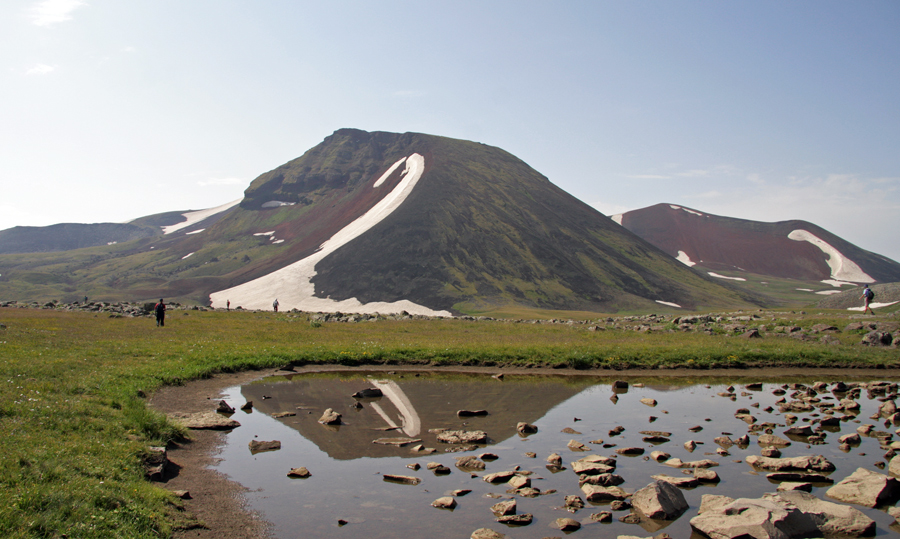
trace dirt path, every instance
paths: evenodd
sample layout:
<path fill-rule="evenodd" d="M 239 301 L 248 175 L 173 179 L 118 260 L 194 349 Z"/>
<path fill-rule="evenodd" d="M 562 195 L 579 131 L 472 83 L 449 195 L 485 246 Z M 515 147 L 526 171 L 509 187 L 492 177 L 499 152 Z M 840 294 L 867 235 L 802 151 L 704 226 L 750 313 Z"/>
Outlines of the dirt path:
<path fill-rule="evenodd" d="M 224 539 L 257 539 L 270 538 L 268 524 L 261 516 L 250 511 L 244 498 L 245 488 L 210 467 L 218 461 L 216 456 L 225 440 L 225 434 L 217 431 L 196 430 L 191 432 L 192 441 L 169 449 L 169 459 L 176 464 L 177 473 L 161 486 L 170 490 L 188 490 L 193 498 L 185 501 L 185 508 L 205 524 L 206 528 L 186 530 L 176 533 L 175 538 Z M 352 371 L 426 371 L 520 374 L 540 374 L 615 377 L 625 379 L 638 377 L 689 376 L 753 377 L 768 378 L 779 376 L 812 376 L 827 380 L 834 380 L 863 377 L 879 379 L 900 377 L 899 370 L 851 369 L 760 369 L 704 371 L 690 370 L 642 370 L 620 371 L 601 370 L 593 371 L 562 369 L 519 369 L 488 367 L 448 367 L 432 368 L 420 366 L 368 366 L 357 368 L 336 365 L 330 366 L 298 367 L 295 372 Z M 163 413 L 211 411 L 221 397 L 224 389 L 275 374 L 287 374 L 283 371 L 264 370 L 219 375 L 180 386 L 164 387 L 148 400 L 151 407 Z"/>

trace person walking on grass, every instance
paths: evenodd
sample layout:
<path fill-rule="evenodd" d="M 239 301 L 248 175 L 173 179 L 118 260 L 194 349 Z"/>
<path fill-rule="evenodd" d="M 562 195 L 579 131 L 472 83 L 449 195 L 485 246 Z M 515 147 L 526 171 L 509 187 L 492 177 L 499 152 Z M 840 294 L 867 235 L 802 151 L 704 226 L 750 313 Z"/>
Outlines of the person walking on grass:
<path fill-rule="evenodd" d="M 155 306 L 154 311 L 155 311 L 157 327 L 164 326 L 166 307 L 162 297 L 159 301 Z"/>
<path fill-rule="evenodd" d="M 273 308 L 275 313 L 279 312 L 278 311 L 279 302 L 277 298 L 276 298 L 273 303 Z"/>
<path fill-rule="evenodd" d="M 870 304 L 873 299 L 875 295 L 868 285 L 865 285 L 861 298 L 864 300 L 864 309 L 863 313 L 865 314 L 867 311 L 874 315 L 874 311 L 870 308 Z"/>

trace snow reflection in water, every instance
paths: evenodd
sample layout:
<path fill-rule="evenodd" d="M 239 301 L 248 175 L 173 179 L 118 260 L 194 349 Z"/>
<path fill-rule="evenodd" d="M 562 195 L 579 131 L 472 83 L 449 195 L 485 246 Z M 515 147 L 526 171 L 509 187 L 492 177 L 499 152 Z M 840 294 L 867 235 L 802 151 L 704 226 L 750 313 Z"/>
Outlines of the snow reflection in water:
<path fill-rule="evenodd" d="M 225 391 L 225 399 L 236 407 L 251 399 L 257 410 L 234 416 L 243 426 L 229 433 L 217 469 L 248 488 L 248 504 L 273 524 L 276 537 L 330 538 L 335 537 L 467 537 L 476 529 L 486 526 L 515 538 L 541 538 L 562 533 L 548 528 L 557 517 L 571 517 L 583 523 L 578 536 L 652 535 L 663 530 L 674 537 L 691 537 L 690 518 L 696 515 L 702 494 L 713 493 L 736 497 L 758 497 L 778 486 L 743 461 L 761 451 L 752 432 L 750 447 L 728 447 L 729 455 L 717 455 L 714 438 L 725 435 L 734 439 L 748 432 L 748 424 L 734 414 L 740 408 L 747 408 L 758 422 L 778 423 L 774 433 L 785 437 L 786 423 L 773 391 L 786 384 L 815 383 L 813 378 L 770 379 L 674 378 L 634 377 L 630 388 L 613 399 L 612 378 L 577 376 L 506 376 L 502 382 L 485 375 L 404 372 L 392 374 L 355 371 L 275 377 Z M 630 493 L 649 484 L 655 474 L 681 475 L 682 471 L 645 458 L 652 450 L 661 450 L 684 460 L 715 459 L 721 482 L 682 491 L 691 507 L 675 522 L 650 521 L 637 525 L 618 522 L 627 511 L 615 511 L 613 524 L 591 523 L 590 514 L 609 509 L 609 504 L 590 504 L 573 515 L 561 509 L 566 495 L 583 495 L 572 470 L 556 471 L 546 468 L 546 456 L 555 452 L 563 456 L 564 466 L 590 453 L 574 452 L 566 447 L 572 439 L 586 444 L 593 454 L 618 457 L 617 472 L 626 482 L 620 486 Z M 882 402 L 861 390 L 859 414 L 825 430 L 826 444 L 811 446 L 796 437 L 782 456 L 823 455 L 838 467 L 830 476 L 837 482 L 861 467 L 881 472 L 874 464 L 887 461 L 877 438 L 863 438 L 861 445 L 845 453 L 838 447 L 837 438 L 866 423 L 894 432 L 871 418 Z M 486 474 L 520 467 L 532 473 L 532 486 L 550 494 L 532 498 L 517 497 L 518 513 L 532 513 L 535 521 L 527 527 L 508 527 L 495 521 L 489 509 L 500 497 L 509 498 L 505 485 L 492 485 L 454 467 L 457 457 L 488 451 L 501 457 L 487 464 Z M 491 443 L 472 452 L 450 454 L 429 430 L 440 428 L 485 430 Z M 414 444 L 401 447 L 372 444 L 376 438 L 408 436 L 439 452 L 427 455 L 410 451 Z M 430 502 L 457 489 L 470 489 L 454 510 L 433 509 Z M 857 507 L 877 522 L 879 535 L 890 534 L 893 519 L 882 510 Z M 251 455 L 247 444 L 252 440 L 281 440 L 282 450 Z M 332 428 L 316 423 L 326 407 L 344 415 L 344 424 Z M 382 474 L 411 475 L 423 480 L 417 487 L 385 482 Z M 655 444 L 642 441 L 644 430 L 671 432 L 670 442 Z M 807 412 L 796 412 L 796 425 L 815 424 L 823 417 L 817 408 Z M 385 396 L 372 399 L 354 399 L 349 396 L 366 387 L 379 387 Z M 520 437 L 514 428 L 519 420 L 535 424 L 539 433 Z M 615 449 L 636 446 L 647 449 L 643 457 L 616 456 Z M 313 477 L 292 480 L 285 475 L 293 467 L 307 466 Z M 435 475 L 424 468 L 431 461 L 452 468 L 450 475 Z M 489 411 L 486 417 L 456 417 L 462 409 Z M 817 398 L 838 404 L 842 395 L 821 391 Z M 691 454 L 682 445 L 688 440 L 702 442 Z M 761 391 L 744 390 L 746 383 L 765 382 Z M 825 499 L 826 484 L 813 488 L 813 494 Z M 720 396 L 730 384 L 736 387 L 733 398 Z M 273 420 L 271 413 L 293 412 L 297 415 Z M 616 436 L 609 432 L 617 425 L 626 429 Z M 644 405 L 640 399 L 655 399 L 657 406 Z M 416 472 L 406 466 L 415 462 L 423 467 Z"/>

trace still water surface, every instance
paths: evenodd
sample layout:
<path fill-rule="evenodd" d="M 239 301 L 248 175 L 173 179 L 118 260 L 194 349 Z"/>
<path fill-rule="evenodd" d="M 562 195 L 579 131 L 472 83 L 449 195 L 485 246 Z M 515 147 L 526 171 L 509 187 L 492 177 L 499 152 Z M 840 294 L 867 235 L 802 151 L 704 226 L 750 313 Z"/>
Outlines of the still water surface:
<path fill-rule="evenodd" d="M 353 372 L 273 377 L 225 391 L 225 400 L 237 408 L 250 399 L 256 410 L 233 416 L 243 425 L 228 434 L 216 469 L 251 490 L 247 496 L 250 506 L 273 524 L 273 532 L 279 538 L 402 537 L 466 538 L 477 528 L 488 527 L 516 539 L 566 535 L 549 527 L 557 517 L 571 517 L 583 523 L 575 537 L 649 536 L 664 531 L 675 537 L 692 537 L 689 519 L 696 515 L 702 494 L 720 494 L 732 497 L 759 497 L 777 486 L 742 460 L 761 451 L 753 433 L 749 448 L 730 447 L 728 456 L 716 455 L 715 437 L 725 435 L 735 439 L 748 432 L 748 424 L 733 415 L 738 408 L 748 408 L 758 421 L 778 423 L 775 434 L 784 437 L 785 419 L 775 402 L 782 397 L 772 393 L 784 384 L 825 382 L 811 378 L 769 379 L 631 378 L 631 387 L 613 399 L 612 378 L 560 376 L 506 376 L 502 381 L 480 374 Z M 572 469 L 554 472 L 545 467 L 548 454 L 559 452 L 565 465 L 588 454 L 618 457 L 616 473 L 626 480 L 620 487 L 630 493 L 649 484 L 654 474 L 682 475 L 682 471 L 645 458 L 652 450 L 662 450 L 685 461 L 713 458 L 721 483 L 682 491 L 691 507 L 674 522 L 651 521 L 637 525 L 618 522 L 628 511 L 617 511 L 611 524 L 592 523 L 590 514 L 609 509 L 609 504 L 590 505 L 572 515 L 561 508 L 566 494 L 583 496 Z M 877 439 L 864 437 L 860 446 L 846 452 L 838 448 L 837 438 L 868 422 L 880 430 L 895 431 L 880 420 L 869 419 L 882 403 L 862 390 L 859 415 L 826 432 L 826 445 L 809 445 L 798 440 L 782 450 L 782 457 L 821 454 L 838 467 L 830 476 L 837 482 L 861 467 L 883 473 L 874 463 L 887 461 Z M 555 488 L 556 493 L 532 498 L 517 497 L 518 513 L 533 513 L 533 524 L 514 528 L 495 522 L 489 506 L 511 497 L 505 485 L 492 485 L 455 467 L 456 457 L 484 452 L 498 454 L 482 474 L 519 468 L 532 471 L 532 486 L 544 492 Z M 491 442 L 470 453 L 451 453 L 428 430 L 442 428 L 486 431 Z M 429 455 L 413 453 L 410 448 L 373 444 L 375 438 L 409 437 L 439 451 Z M 877 522 L 879 536 L 894 535 L 893 519 L 882 510 L 857 507 Z M 473 491 L 458 498 L 455 510 L 434 509 L 430 503 L 458 488 Z M 247 446 L 251 440 L 281 440 L 282 450 L 252 454 Z M 316 422 L 327 407 L 342 413 L 344 424 L 332 428 Z M 671 432 L 671 441 L 657 446 L 642 441 L 644 430 Z M 383 474 L 409 475 L 423 479 L 415 486 L 384 482 Z M 369 386 L 382 389 L 384 397 L 355 400 L 350 395 Z M 521 437 L 514 427 L 521 420 L 538 426 L 538 433 Z M 616 456 L 615 448 L 644 446 L 645 456 Z M 424 468 L 428 462 L 438 462 L 453 470 L 449 475 L 436 475 Z M 306 479 L 288 479 L 287 472 L 304 465 L 313 475 Z M 821 417 L 817 410 L 797 415 L 796 427 Z M 488 410 L 488 416 L 458 418 L 457 410 Z M 574 452 L 566 447 L 572 439 L 586 444 L 591 452 Z M 752 382 L 764 382 L 762 391 L 746 391 L 743 386 Z M 820 392 L 819 398 L 837 403 L 842 395 Z M 682 446 L 688 440 L 704 443 L 691 453 Z M 735 400 L 717 395 L 733 384 Z M 813 494 L 826 499 L 827 484 L 813 489 Z M 270 414 L 287 411 L 297 415 L 275 420 Z M 612 437 L 609 431 L 619 425 L 626 430 Z M 641 403 L 641 398 L 656 399 L 656 407 Z M 423 466 L 417 472 L 406 467 L 414 462 Z M 694 433 L 688 429 L 700 425 L 704 430 Z M 568 427 L 580 434 L 561 432 Z"/>

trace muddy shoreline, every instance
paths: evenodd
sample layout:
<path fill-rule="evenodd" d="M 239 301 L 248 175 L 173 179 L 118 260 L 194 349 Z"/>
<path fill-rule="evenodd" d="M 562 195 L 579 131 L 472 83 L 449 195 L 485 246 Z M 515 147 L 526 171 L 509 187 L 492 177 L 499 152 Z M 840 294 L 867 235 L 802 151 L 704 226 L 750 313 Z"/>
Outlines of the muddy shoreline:
<path fill-rule="evenodd" d="M 267 521 L 247 507 L 244 487 L 211 468 L 225 439 L 221 431 L 191 431 L 191 441 L 169 448 L 169 458 L 175 465 L 176 472 L 161 487 L 171 490 L 188 490 L 192 497 L 184 502 L 185 509 L 206 527 L 177 531 L 175 538 L 222 539 L 260 539 L 272 537 Z M 829 381 L 856 378 L 900 378 L 900 369 L 831 368 L 827 369 L 793 368 L 764 368 L 704 370 L 682 369 L 649 370 L 643 369 L 616 371 L 537 368 L 511 368 L 456 366 L 431 367 L 422 365 L 369 365 L 358 367 L 338 365 L 295 366 L 294 374 L 322 372 L 403 372 L 442 372 L 517 375 L 586 376 L 629 379 L 644 377 L 756 377 L 765 378 L 803 376 Z M 267 369 L 217 375 L 180 386 L 166 386 L 149 398 L 150 407 L 165 414 L 180 412 L 188 413 L 213 410 L 224 389 L 270 376 L 290 374 L 289 371 Z"/>

